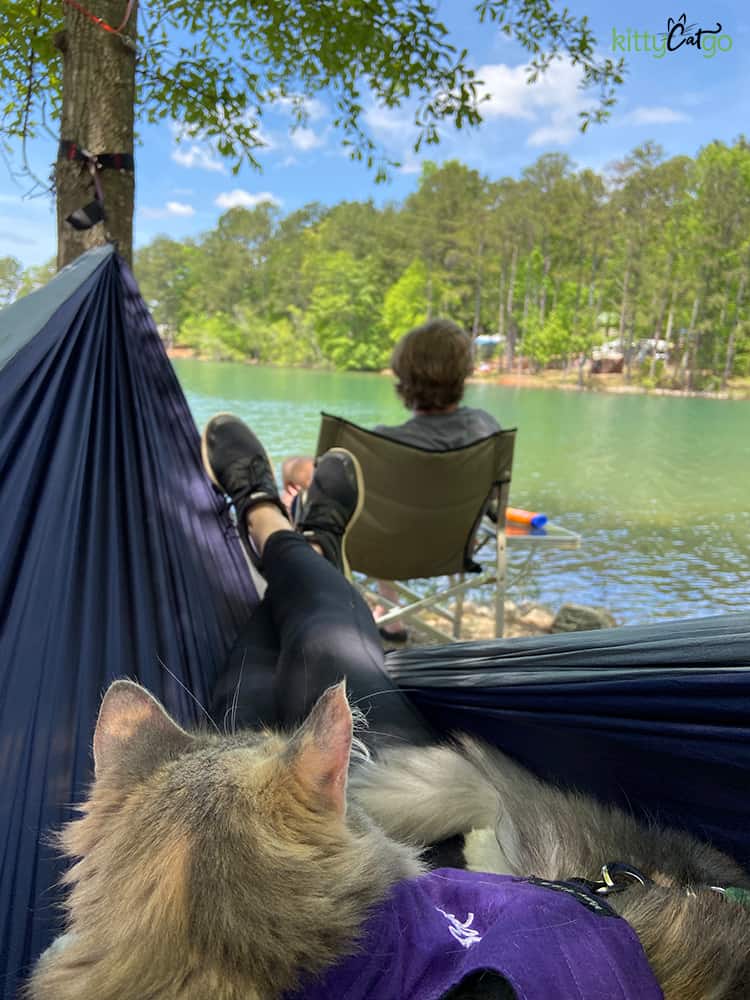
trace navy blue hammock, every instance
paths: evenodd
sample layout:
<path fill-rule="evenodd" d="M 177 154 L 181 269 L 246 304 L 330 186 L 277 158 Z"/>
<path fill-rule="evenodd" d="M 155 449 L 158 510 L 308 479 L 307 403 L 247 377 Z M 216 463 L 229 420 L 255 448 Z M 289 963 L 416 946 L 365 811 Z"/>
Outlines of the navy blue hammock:
<path fill-rule="evenodd" d="M 126 676 L 140 680 L 186 725 L 201 723 L 201 711 L 230 649 L 258 600 L 225 508 L 201 469 L 198 433 L 146 306 L 126 265 L 107 247 L 88 252 L 41 289 L 0 312 L 0 957 L 0 996 L 13 998 L 39 953 L 59 931 L 61 863 L 46 835 L 70 818 L 91 777 L 91 737 L 101 694 L 113 678 Z M 443 731 L 461 729 L 480 734 L 544 775 L 692 831 L 750 863 L 750 614 L 590 633 L 417 649 L 390 655 L 388 669 L 417 705 Z"/>

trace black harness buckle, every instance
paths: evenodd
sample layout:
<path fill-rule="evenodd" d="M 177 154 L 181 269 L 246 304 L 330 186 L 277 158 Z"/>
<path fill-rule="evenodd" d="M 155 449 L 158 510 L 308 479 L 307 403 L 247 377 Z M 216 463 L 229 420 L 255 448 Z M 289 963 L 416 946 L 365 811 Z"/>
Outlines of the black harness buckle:
<path fill-rule="evenodd" d="M 598 881 L 580 878 L 570 880 L 580 884 L 599 896 L 606 896 L 622 892 L 634 883 L 647 886 L 655 883 L 634 866 L 618 862 L 610 862 L 603 865 L 600 872 L 601 877 Z"/>

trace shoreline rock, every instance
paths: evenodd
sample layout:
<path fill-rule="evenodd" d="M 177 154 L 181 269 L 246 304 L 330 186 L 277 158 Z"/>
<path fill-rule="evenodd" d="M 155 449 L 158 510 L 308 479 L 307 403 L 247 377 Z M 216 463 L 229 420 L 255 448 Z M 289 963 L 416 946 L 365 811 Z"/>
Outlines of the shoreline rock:
<path fill-rule="evenodd" d="M 611 613 L 606 608 L 586 606 L 573 603 L 564 603 L 558 611 L 552 624 L 551 631 L 557 633 L 562 632 L 585 631 L 615 627 L 616 622 Z"/>
<path fill-rule="evenodd" d="M 508 599 L 505 603 L 505 630 L 503 639 L 524 638 L 560 632 L 582 631 L 613 627 L 618 624 L 608 609 L 565 602 L 556 614 L 545 606 L 535 603 L 520 606 Z M 494 607 L 467 601 L 464 605 L 462 623 L 462 641 L 486 641 L 494 639 Z M 438 641 L 410 626 L 407 646 L 435 645 Z M 447 622 L 437 616 L 426 616 L 425 620 L 436 627 L 447 628 Z M 404 644 L 383 639 L 386 649 L 402 649 Z"/>

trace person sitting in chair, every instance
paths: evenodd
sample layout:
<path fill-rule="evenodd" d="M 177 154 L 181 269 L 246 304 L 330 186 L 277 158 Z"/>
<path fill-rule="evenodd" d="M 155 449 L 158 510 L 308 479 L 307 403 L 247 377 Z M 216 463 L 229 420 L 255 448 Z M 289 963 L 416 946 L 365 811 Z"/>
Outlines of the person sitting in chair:
<path fill-rule="evenodd" d="M 391 364 L 396 380 L 396 391 L 413 415 L 404 423 L 394 426 L 379 425 L 374 428 L 375 432 L 403 443 L 434 451 L 443 451 L 467 446 L 501 429 L 495 418 L 484 410 L 460 405 L 466 380 L 473 370 L 472 339 L 456 324 L 446 319 L 434 319 L 414 328 L 398 341 L 393 351 Z"/>
<path fill-rule="evenodd" d="M 434 319 L 414 328 L 396 343 L 392 356 L 391 366 L 396 378 L 396 391 L 413 415 L 407 422 L 394 426 L 378 425 L 374 429 L 377 433 L 403 443 L 433 451 L 443 451 L 467 446 L 501 429 L 496 419 L 484 410 L 460 405 L 466 380 L 473 370 L 472 340 L 458 325 L 447 319 Z M 408 639 L 408 631 L 397 623 L 380 626 L 381 636 L 388 641 L 402 642 Z M 391 586 L 381 580 L 379 587 L 381 595 L 393 603 L 398 596 Z M 380 604 L 373 609 L 376 620 L 385 610 Z"/>
<path fill-rule="evenodd" d="M 405 422 L 395 426 L 379 425 L 374 428 L 376 433 L 403 443 L 432 451 L 444 451 L 468 446 L 500 430 L 500 426 L 493 416 L 484 410 L 461 405 L 466 379 L 473 370 L 473 347 L 471 337 L 455 323 L 447 319 L 436 318 L 414 328 L 398 341 L 392 353 L 391 366 L 396 377 L 395 390 L 413 416 Z M 284 463 L 284 499 L 306 488 L 312 475 L 313 460 L 299 457 Z M 383 639 L 398 642 L 406 641 L 408 633 L 401 625 L 394 623 L 383 626 L 380 630 Z M 379 588 L 383 598 L 395 602 L 398 594 L 386 583 L 381 582 Z M 381 605 L 372 610 L 376 618 L 386 611 Z M 295 481 L 293 473 L 298 470 L 300 481 Z"/>

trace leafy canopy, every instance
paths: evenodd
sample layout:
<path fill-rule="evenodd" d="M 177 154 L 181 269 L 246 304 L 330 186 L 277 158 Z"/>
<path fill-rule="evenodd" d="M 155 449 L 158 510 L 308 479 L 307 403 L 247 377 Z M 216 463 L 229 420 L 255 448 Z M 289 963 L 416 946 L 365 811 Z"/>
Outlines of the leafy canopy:
<path fill-rule="evenodd" d="M 459 128 L 479 124 L 484 90 L 470 65 L 467 50 L 457 50 L 433 3 L 423 0 L 267 0 L 142 0 L 138 14 L 137 81 L 137 119 L 153 122 L 167 118 L 181 123 L 184 138 L 200 136 L 214 142 L 219 153 L 233 161 L 235 171 L 245 162 L 258 166 L 255 153 L 264 143 L 260 126 L 265 108 L 281 100 L 290 106 L 295 126 L 304 124 L 310 112 L 307 98 L 325 89 L 332 93 L 336 108 L 334 122 L 354 159 L 366 161 L 382 180 L 392 162 L 378 149 L 363 125 L 363 92 L 368 90 L 379 104 L 394 108 L 409 98 L 414 101 L 415 149 L 438 140 L 440 122 L 449 121 Z M 0 48 L 4 65 L 0 86 L 0 136 L 8 140 L 33 138 L 59 118 L 62 97 L 59 53 L 53 41 L 63 26 L 63 4 L 50 0 L 0 0 Z M 522 45 L 530 55 L 529 79 L 532 83 L 559 56 L 581 67 L 583 86 L 598 89 L 598 103 L 581 113 L 581 127 L 607 116 L 624 69 L 623 62 L 599 57 L 586 17 L 577 18 L 566 9 L 558 11 L 552 0 L 484 0 L 473 5 L 478 20 L 493 22 Z M 88 6 L 96 14 L 96 0 L 88 0 Z"/>

